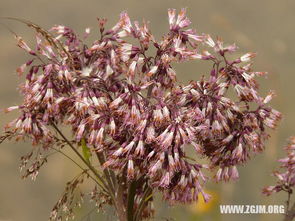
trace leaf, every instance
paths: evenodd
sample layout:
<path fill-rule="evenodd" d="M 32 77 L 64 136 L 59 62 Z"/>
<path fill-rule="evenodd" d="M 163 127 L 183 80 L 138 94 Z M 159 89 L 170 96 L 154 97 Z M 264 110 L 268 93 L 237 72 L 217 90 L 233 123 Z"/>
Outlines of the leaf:
<path fill-rule="evenodd" d="M 87 147 L 86 142 L 84 138 L 82 138 L 81 143 L 82 151 L 84 159 L 90 164 L 90 160 L 91 154 L 90 149 Z"/>
<path fill-rule="evenodd" d="M 150 195 L 146 197 L 144 201 L 146 202 L 150 200 L 153 196 L 153 193 L 150 194 Z"/>

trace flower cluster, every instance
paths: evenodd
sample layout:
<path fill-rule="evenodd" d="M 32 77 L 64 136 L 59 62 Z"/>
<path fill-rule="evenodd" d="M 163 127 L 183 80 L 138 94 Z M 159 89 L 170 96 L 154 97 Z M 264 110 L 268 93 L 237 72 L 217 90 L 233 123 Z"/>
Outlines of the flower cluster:
<path fill-rule="evenodd" d="M 281 168 L 285 171 L 274 171 L 273 174 L 277 179 L 277 184 L 272 186 L 265 187 L 263 190 L 263 194 L 267 195 L 268 196 L 272 194 L 277 192 L 284 191 L 290 194 L 294 193 L 293 192 L 293 189 L 295 185 L 295 137 L 291 137 L 290 140 L 289 144 L 285 147 L 285 149 L 287 153 L 287 157 L 278 160 L 281 164 Z"/>
<path fill-rule="evenodd" d="M 73 133 L 72 143 L 80 144 L 83 140 L 94 155 L 102 152 L 105 159 L 102 165 L 104 170 L 109 169 L 122 181 L 121 186 L 139 180 L 145 184 L 136 187 L 134 208 L 140 206 L 140 199 L 146 194 L 140 187 L 147 186 L 153 190 L 163 192 L 164 198 L 172 203 L 179 202 L 187 203 L 198 200 L 199 194 L 203 195 L 206 202 L 210 196 L 204 192 L 202 186 L 208 178 L 202 174 L 206 170 L 216 169 L 215 177 L 216 181 L 238 179 L 238 171 L 236 166 L 247 161 L 252 153 L 261 152 L 264 148 L 264 142 L 268 136 L 266 128 L 274 128 L 282 115 L 268 105 L 275 93 L 271 92 L 265 98 L 258 94 L 258 85 L 254 78 L 267 74 L 263 72 L 256 72 L 251 69 L 251 59 L 256 56 L 253 52 L 231 59 L 225 56 L 236 51 L 236 45 L 225 45 L 219 38 L 215 39 L 206 34 L 199 34 L 193 29 L 189 28 L 190 22 L 183 8 L 178 15 L 174 9 L 168 9 L 169 31 L 159 41 L 152 35 L 147 23 L 132 22 L 126 12 L 121 13 L 119 22 L 113 28 L 105 29 L 106 19 L 99 19 L 100 38 L 88 47 L 70 28 L 59 25 L 52 28 L 48 32 L 31 24 L 37 31 L 37 47 L 33 50 L 17 35 L 18 45 L 34 57 L 16 70 L 21 74 L 26 73 L 26 82 L 20 86 L 24 97 L 23 104 L 6 109 L 9 111 L 17 109 L 21 112 L 20 116 L 7 126 L 17 134 L 19 138 L 30 137 L 34 144 L 42 144 L 46 150 L 55 144 L 55 133 L 51 125 L 60 126 L 69 125 Z M 211 61 L 212 67 L 207 76 L 184 85 L 178 82 L 173 64 L 192 60 Z M 187 148 L 191 144 L 195 150 L 195 156 L 188 156 Z M 208 159 L 208 165 L 199 164 L 198 159 L 204 157 Z M 152 208 L 149 203 L 144 214 L 150 215 Z M 89 35 L 90 30 L 86 29 L 85 38 Z M 122 197 L 127 197 L 127 191 Z"/>

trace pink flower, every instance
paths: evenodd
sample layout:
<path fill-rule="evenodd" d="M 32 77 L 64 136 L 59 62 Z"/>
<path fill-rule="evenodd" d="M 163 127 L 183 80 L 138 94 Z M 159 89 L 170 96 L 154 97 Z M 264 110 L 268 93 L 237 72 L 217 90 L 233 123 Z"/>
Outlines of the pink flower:
<path fill-rule="evenodd" d="M 61 148 L 65 145 L 60 143 L 66 138 L 57 136 L 62 128 L 68 127 L 72 133 L 69 141 L 76 153 L 82 153 L 83 162 L 94 163 L 93 157 L 97 156 L 105 174 L 103 178 L 112 177 L 119 180 L 123 188 L 122 199 L 128 194 L 129 185 L 139 181 L 135 193 L 135 198 L 140 201 L 146 193 L 144 189 L 161 192 L 170 203 L 180 202 L 187 203 L 198 200 L 198 194 L 202 193 L 206 202 L 210 197 L 203 190 L 206 181 L 213 178 L 204 176 L 202 171 L 216 170 L 215 180 L 220 181 L 236 180 L 239 176 L 237 166 L 249 161 L 250 155 L 263 151 L 265 141 L 269 136 L 267 128 L 275 128 L 282 116 L 268 104 L 274 96 L 273 91 L 264 98 L 260 95 L 256 77 L 265 73 L 252 71 L 250 61 L 257 55 L 249 52 L 242 56 L 226 56 L 238 48 L 234 45 L 225 46 L 220 38 L 215 39 L 206 34 L 198 35 L 194 29 L 188 28 L 191 23 L 183 8 L 177 16 L 175 9 L 168 9 L 169 30 L 158 42 L 145 23 L 133 22 L 126 12 L 121 13 L 119 21 L 109 30 L 105 31 L 106 20 L 99 19 L 100 37 L 88 46 L 72 29 L 61 25 L 54 26 L 47 34 L 37 34 L 37 48 L 35 52 L 18 36 L 18 45 L 34 57 L 18 69 L 18 74 L 26 74 L 26 82 L 20 87 L 23 98 L 22 104 L 8 108 L 7 112 L 18 109 L 20 116 L 8 125 L 12 133 L 18 135 L 17 139 L 31 139 L 34 145 L 42 145 L 45 152 L 55 145 Z M 193 80 L 185 85 L 177 81 L 178 74 L 175 68 L 175 64 L 196 59 L 211 63 L 212 68 L 208 72 L 208 76 Z M 280 183 L 284 181 L 293 186 L 295 181 L 292 177 L 295 144 L 289 147 L 288 158 L 281 162 L 288 171 L 284 173 L 275 173 Z M 147 217 L 152 216 L 151 197 L 145 206 Z M 193 144 L 196 156 L 194 160 L 188 154 L 187 147 Z M 102 192 L 111 191 L 119 185 L 106 180 L 110 187 Z M 30 174 L 37 174 L 41 162 L 32 167 Z M 280 190 L 280 186 L 265 189 L 266 193 Z M 209 166 L 200 164 L 199 158 L 207 158 Z M 107 198 L 102 202 L 115 204 L 112 198 Z M 89 168 L 96 175 L 96 164 Z M 228 97 L 228 91 L 233 91 L 237 95 Z M 58 217 L 59 212 L 54 211 L 52 217 Z M 86 29 L 86 35 L 90 35 L 90 30 Z"/>

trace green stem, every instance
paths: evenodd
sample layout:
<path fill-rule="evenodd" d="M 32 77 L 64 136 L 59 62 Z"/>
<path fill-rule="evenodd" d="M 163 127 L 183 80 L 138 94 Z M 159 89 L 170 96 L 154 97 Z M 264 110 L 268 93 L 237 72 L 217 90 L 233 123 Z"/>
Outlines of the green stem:
<path fill-rule="evenodd" d="M 137 181 L 132 181 L 129 185 L 128 191 L 128 195 L 127 210 L 127 220 L 130 221 L 134 221 L 134 203 L 136 191 L 137 185 L 138 184 Z"/>

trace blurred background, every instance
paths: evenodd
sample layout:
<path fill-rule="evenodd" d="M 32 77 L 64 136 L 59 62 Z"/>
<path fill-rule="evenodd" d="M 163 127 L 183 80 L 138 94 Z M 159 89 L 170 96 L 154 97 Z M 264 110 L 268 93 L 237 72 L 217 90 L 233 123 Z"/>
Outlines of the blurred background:
<path fill-rule="evenodd" d="M 286 197 L 284 193 L 266 197 L 261 194 L 261 188 L 274 183 L 274 178 L 269 174 L 279 165 L 275 160 L 283 155 L 282 148 L 286 143 L 288 137 L 295 134 L 295 106 L 294 102 L 295 82 L 295 48 L 294 44 L 295 34 L 295 0 L 250 0 L 246 1 L 238 0 L 147 0 L 86 0 L 82 1 L 64 0 L 28 0 L 24 1 L 16 0 L 0 0 L 0 16 L 8 16 L 28 19 L 46 28 L 59 24 L 69 26 L 82 34 L 87 26 L 93 28 L 92 33 L 97 33 L 95 29 L 97 28 L 96 17 L 103 17 L 108 18 L 108 27 L 113 26 L 118 19 L 120 11 L 127 10 L 131 18 L 141 21 L 143 18 L 149 21 L 153 34 L 158 38 L 168 30 L 167 9 L 187 7 L 189 17 L 199 33 L 208 33 L 212 36 L 221 36 L 226 43 L 236 43 L 240 48 L 239 53 L 243 54 L 249 51 L 257 52 L 259 56 L 255 60 L 255 71 L 269 71 L 267 79 L 261 78 L 261 93 L 265 94 L 271 89 L 276 90 L 277 96 L 271 104 L 284 114 L 284 118 L 276 131 L 271 132 L 272 136 L 266 145 L 265 153 L 253 157 L 248 164 L 239 168 L 241 178 L 235 182 L 220 184 L 211 184 L 207 185 L 207 191 L 213 195 L 212 203 L 186 206 L 181 205 L 172 207 L 158 201 L 155 206 L 158 211 L 155 216 L 155 220 L 164 220 L 168 218 L 177 221 L 187 220 L 196 221 L 206 221 L 215 220 L 219 221 L 246 220 L 260 221 L 269 220 L 282 220 L 282 215 L 221 215 L 219 211 L 219 204 L 283 204 Z M 49 214 L 53 206 L 63 191 L 65 183 L 77 173 L 77 169 L 68 161 L 57 155 L 51 158 L 49 163 L 42 169 L 36 181 L 22 180 L 19 171 L 19 158 L 30 150 L 30 144 L 7 142 L 0 146 L 0 221 L 39 221 L 48 220 Z M 13 37 L 4 27 L 0 25 L 0 109 L 18 104 L 21 99 L 16 88 L 19 82 L 15 69 L 26 61 L 27 57 L 23 51 L 15 46 L 16 42 Z M 197 79 L 203 74 L 207 74 L 208 67 L 197 62 L 194 62 L 176 66 L 179 81 L 186 82 L 190 79 Z M 84 216 L 91 210 L 92 205 L 85 205 L 77 214 L 76 220 L 115 220 L 111 213 L 106 211 L 104 215 L 92 213 L 88 216 Z M 29 42 L 34 32 L 20 23 L 1 20 L 13 30 Z M 8 122 L 16 117 L 17 112 L 4 115 L 1 112 L 0 121 L 1 128 Z"/>

